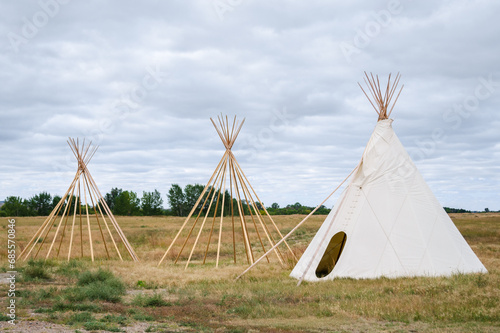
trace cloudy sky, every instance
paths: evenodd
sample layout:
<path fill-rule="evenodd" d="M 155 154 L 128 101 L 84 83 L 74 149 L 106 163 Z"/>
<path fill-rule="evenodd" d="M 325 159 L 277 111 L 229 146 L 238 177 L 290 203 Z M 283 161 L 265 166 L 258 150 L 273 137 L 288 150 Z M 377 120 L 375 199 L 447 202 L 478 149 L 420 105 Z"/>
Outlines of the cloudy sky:
<path fill-rule="evenodd" d="M 101 145 L 89 167 L 102 193 L 116 187 L 139 192 L 158 189 L 164 196 L 172 184 L 206 183 L 225 149 L 208 118 L 222 114 L 247 119 L 232 150 L 265 205 L 299 203 L 314 206 L 321 202 L 357 164 L 378 117 L 357 85 L 365 70 L 381 75 L 385 81 L 387 74 L 400 72 L 405 86 L 392 115 L 394 129 L 440 202 L 445 206 L 479 210 L 500 210 L 500 19 L 500 2 L 492 0 L 418 1 L 318 1 L 194 0 L 148 1 L 94 1 L 44 0 L 0 2 L 0 125 L 0 201 L 11 194 L 27 198 L 42 191 L 62 195 L 73 178 L 77 164 L 66 142 L 67 137 L 87 138 Z"/>

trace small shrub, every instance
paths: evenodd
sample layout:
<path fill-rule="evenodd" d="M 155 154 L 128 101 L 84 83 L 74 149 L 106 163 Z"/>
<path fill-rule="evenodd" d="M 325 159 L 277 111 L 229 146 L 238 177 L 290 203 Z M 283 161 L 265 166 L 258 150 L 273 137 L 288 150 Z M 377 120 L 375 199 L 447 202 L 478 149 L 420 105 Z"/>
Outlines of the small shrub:
<path fill-rule="evenodd" d="M 78 277 L 85 265 L 81 260 L 78 260 L 72 259 L 68 262 L 61 263 L 61 265 L 57 268 L 56 273 L 63 276 L 70 278 L 73 278 Z"/>
<path fill-rule="evenodd" d="M 112 272 L 99 268 L 98 270 L 94 272 L 90 271 L 83 272 L 78 280 L 77 285 L 81 286 L 85 286 L 97 282 L 103 282 L 111 280 L 116 279 L 113 274 Z"/>
<path fill-rule="evenodd" d="M 109 325 L 105 323 L 96 321 L 89 321 L 91 322 L 86 322 L 83 326 L 86 330 L 91 331 L 104 331 L 117 332 L 121 332 L 123 331 L 119 328 L 113 325 Z"/>
<path fill-rule="evenodd" d="M 96 313 L 102 311 L 102 307 L 96 304 L 88 303 L 66 303 L 62 301 L 58 301 L 51 307 L 53 308 L 42 310 L 44 309 L 39 309 L 42 311 L 48 312 L 59 311 L 63 312 L 66 311 L 88 311 Z"/>
<path fill-rule="evenodd" d="M 66 291 L 66 299 L 71 302 L 80 302 L 86 300 L 94 301 L 96 300 L 107 301 L 116 303 L 121 301 L 121 296 L 125 295 L 126 289 L 122 281 L 113 275 L 110 271 L 100 269 L 94 272 L 87 271 L 83 273 L 79 279 L 78 278 L 77 286 L 73 288 L 68 288 Z"/>
<path fill-rule="evenodd" d="M 39 302 L 41 301 L 45 301 L 55 296 L 57 292 L 57 288 L 53 287 L 49 287 L 51 288 L 44 288 L 37 290 L 34 294 L 35 301 Z"/>
<path fill-rule="evenodd" d="M 173 305 L 171 303 L 166 301 L 162 298 L 161 294 L 154 294 L 150 296 L 144 296 L 141 294 L 139 294 L 134 298 L 133 303 L 134 305 L 144 307 L 156 307 L 169 306 Z"/>
<path fill-rule="evenodd" d="M 101 322 L 116 323 L 120 325 L 126 325 L 127 323 L 127 319 L 125 316 L 121 315 L 117 316 L 108 314 L 109 315 L 107 315 L 100 319 Z"/>
<path fill-rule="evenodd" d="M 154 321 L 154 317 L 153 316 L 141 313 L 137 313 L 132 316 L 133 319 L 139 321 Z"/>
<path fill-rule="evenodd" d="M 94 320 L 94 319 L 91 313 L 87 312 L 81 312 L 79 313 L 74 313 L 70 318 L 68 322 L 68 324 L 83 323 L 89 322 Z"/>
<path fill-rule="evenodd" d="M 246 330 L 245 329 L 237 328 L 230 328 L 226 331 L 229 333 L 244 333 Z"/>
<path fill-rule="evenodd" d="M 29 281 L 48 280 L 52 278 L 48 269 L 49 264 L 41 260 L 37 261 L 33 260 L 29 260 L 27 265 L 23 271 L 23 278 L 25 281 Z"/>

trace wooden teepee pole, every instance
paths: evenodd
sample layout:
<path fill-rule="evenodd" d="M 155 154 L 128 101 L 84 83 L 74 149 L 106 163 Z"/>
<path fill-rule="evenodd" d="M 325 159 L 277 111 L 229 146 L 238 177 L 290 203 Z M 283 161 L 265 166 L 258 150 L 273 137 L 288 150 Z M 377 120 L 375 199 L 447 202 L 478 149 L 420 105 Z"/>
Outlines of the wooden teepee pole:
<path fill-rule="evenodd" d="M 101 209 L 103 199 L 96 199 L 96 205 L 102 218 L 109 236 L 118 255 L 121 261 L 123 261 L 123 259 L 110 229 L 105 217 L 104 213 L 102 211 L 102 207 Z M 91 188 L 93 193 L 96 198 L 100 198 L 95 188 L 91 182 Z"/>
<path fill-rule="evenodd" d="M 202 232 L 204 226 L 207 219 L 209 212 L 210 214 L 210 209 L 212 205 L 214 197 L 215 197 L 216 192 L 215 189 L 210 200 L 206 215 L 205 216 L 203 220 L 196 238 L 191 250 L 190 254 L 186 263 L 185 269 L 187 269 L 197 244 Z M 220 179 L 221 182 L 222 178 L 222 176 Z M 216 186 L 218 185 L 214 183 Z"/>
<path fill-rule="evenodd" d="M 231 171 L 233 175 L 235 191 L 237 198 L 237 203 L 240 220 L 242 228 L 243 238 L 245 245 L 246 250 L 247 248 L 247 259 L 250 265 L 254 262 L 254 258 L 252 249 L 251 244 L 249 238 L 248 231 L 244 211 L 240 194 L 236 174 L 234 168 L 233 158 L 231 158 L 231 163 L 230 165 L 232 170 Z"/>
<path fill-rule="evenodd" d="M 214 186 L 210 186 L 209 190 L 206 194 L 205 199 L 197 215 L 197 216 L 190 229 L 187 236 L 186 236 L 181 248 L 174 262 L 175 263 L 177 263 L 179 259 L 182 254 L 184 249 L 192 234 L 192 233 L 196 226 L 202 214 L 208 200 L 211 196 L 213 189 L 214 191 Z M 217 176 L 215 182 L 218 178 L 218 174 Z"/>
<path fill-rule="evenodd" d="M 70 211 L 68 210 L 65 221 L 62 233 L 57 251 L 56 258 L 58 258 L 63 240 L 65 236 L 65 232 L 67 224 L 68 219 L 70 215 Z M 74 195 L 75 187 L 73 187 L 72 192 L 69 198 L 69 202 L 67 203 L 67 207 L 71 208 L 71 203 L 72 205 Z M 55 237 L 54 238 L 55 240 Z"/>
<path fill-rule="evenodd" d="M 94 187 L 97 192 L 98 196 L 97 200 L 102 203 L 102 205 L 112 224 L 115 230 L 120 238 L 131 258 L 135 261 L 140 261 L 136 254 L 123 232 L 111 211 L 95 182 L 95 181 L 89 172 L 87 172 L 88 179 L 90 180 Z"/>
<path fill-rule="evenodd" d="M 99 229 L 102 239 L 105 249 L 108 259 L 110 258 L 109 252 L 108 249 L 102 228 L 100 223 L 99 218 L 96 207 L 96 205 L 93 198 L 91 189 L 89 185 L 89 182 L 86 176 L 86 172 L 83 173 L 84 185 L 86 185 L 89 196 L 94 212 L 95 216 Z"/>
<path fill-rule="evenodd" d="M 71 200 L 71 195 L 70 198 L 68 201 L 68 203 L 65 207 L 59 223 L 58 225 L 54 236 L 48 251 L 46 255 L 46 259 L 48 259 L 49 256 L 54 244 L 58 234 L 60 228 L 63 220 L 66 214 L 69 204 Z M 73 190 L 74 190 L 74 185 L 72 189 Z M 73 193 L 73 191 L 71 192 Z"/>
<path fill-rule="evenodd" d="M 391 83 L 391 74 L 389 74 L 387 82 L 384 93 L 382 93 L 380 82 L 378 75 L 374 76 L 371 72 L 369 76 L 368 73 L 364 72 L 365 76 L 364 81 L 371 95 L 371 98 L 359 83 L 358 84 L 369 101 L 372 106 L 375 110 L 379 116 L 379 120 L 387 119 L 389 118 L 402 90 L 405 85 L 402 85 L 394 101 L 392 101 L 394 95 L 396 91 L 400 80 L 401 76 L 399 72 Z"/>
<path fill-rule="evenodd" d="M 86 187 L 84 186 L 83 186 L 84 191 L 84 195 L 85 207 L 87 224 L 88 228 L 89 242 L 91 257 L 92 262 L 94 262 L 94 258 L 93 245 L 91 229 L 89 214 L 88 207 L 86 191 Z"/>
<path fill-rule="evenodd" d="M 81 191 L 81 183 L 79 179 L 78 183 L 79 199 L 80 197 L 79 204 L 79 217 L 80 235 L 80 240 L 81 254 L 82 259 L 84 254 L 83 249 L 83 227 L 82 210 Z"/>
<path fill-rule="evenodd" d="M 237 168 L 235 168 L 236 174 L 238 178 L 240 181 L 240 183 L 245 201 L 249 210 L 250 215 L 258 238 L 264 253 L 266 250 L 258 229 L 257 225 L 254 218 L 254 214 L 252 212 L 252 208 L 254 208 L 256 216 L 257 214 L 258 216 L 258 210 L 254 207 L 252 207 L 252 205 L 251 200 L 249 200 L 246 194 L 247 188 Z M 279 261 L 283 264 L 280 257 L 278 255 Z M 269 262 L 269 258 L 266 257 L 268 262 Z"/>
<path fill-rule="evenodd" d="M 224 178 L 223 190 L 223 194 L 221 210 L 220 218 L 219 233 L 217 250 L 216 267 L 217 268 L 218 268 L 220 252 L 222 237 L 223 220 L 224 214 L 226 191 L 226 178 L 224 175 L 223 180 Z M 226 160 L 225 169 L 225 171 L 228 164 Z"/>
<path fill-rule="evenodd" d="M 267 239 L 271 246 L 275 245 L 275 241 L 262 217 L 254 199 L 247 186 L 243 179 L 243 172 L 240 168 L 236 168 L 236 171 L 240 180 L 240 183 L 243 184 L 244 192 L 248 193 L 245 195 L 245 200 L 247 200 L 247 196 L 248 195 L 250 206 L 254 210 L 256 218 L 257 218 L 265 235 L 266 235 Z M 275 253 L 278 259 L 282 266 L 284 266 L 284 260 L 282 255 L 279 249 L 275 249 Z M 264 252 L 266 252 L 264 245 L 262 245 Z M 256 230 L 258 225 L 255 225 Z M 268 263 L 270 258 L 267 258 Z M 290 248 L 291 253 L 293 253 Z"/>
<path fill-rule="evenodd" d="M 264 204 L 255 191 L 252 186 L 242 169 L 238 163 L 236 159 L 234 159 L 242 175 L 246 182 L 250 187 L 258 202 L 259 202 L 267 216 L 273 225 L 276 232 L 279 234 L 280 238 L 284 238 L 281 232 L 276 224 L 274 220 L 268 212 Z M 287 242 L 285 240 L 284 243 L 287 248 L 291 254 L 295 259 L 296 260 L 298 260 L 294 253 Z"/>
<path fill-rule="evenodd" d="M 205 188 L 209 188 L 208 194 L 206 191 L 206 194 L 205 199 L 197 216 L 182 245 L 181 249 L 178 254 L 174 262 L 175 263 L 177 263 L 187 243 L 190 238 L 192 233 L 200 218 L 202 213 L 205 208 L 209 198 L 211 198 L 212 191 L 215 191 L 215 184 L 218 180 L 222 170 L 222 166 L 215 172 L 217 173 L 215 179 L 213 179 L 213 183 L 211 182 L 205 186 L 207 187 Z M 193 211 L 196 209 L 197 205 L 195 204 L 191 211 Z M 208 209 L 205 215 L 206 217 L 209 213 Z M 203 193 L 200 197 L 201 198 L 203 197 Z M 226 156 L 227 155 L 222 156 L 225 158 Z"/>
<path fill-rule="evenodd" d="M 196 208 L 199 204 L 212 181 L 220 167 L 226 157 L 226 154 L 224 154 L 208 182 L 198 199 L 188 215 L 180 229 L 170 244 L 157 266 L 159 267 L 169 252 L 181 233 L 184 228 L 196 209 Z"/>
<path fill-rule="evenodd" d="M 214 211 L 212 224 L 210 232 L 204 257 L 203 262 L 203 264 L 205 264 L 213 232 L 215 224 L 216 218 L 217 213 L 219 205 L 221 192 L 223 183 L 225 179 L 226 174 L 227 160 L 226 160 L 222 167 L 222 171 L 223 170 L 219 188 L 218 187 L 218 192 L 216 202 L 216 206 Z"/>
<path fill-rule="evenodd" d="M 64 199 L 65 198 L 61 198 L 61 199 L 53 210 L 50 214 L 45 220 L 32 238 L 28 243 L 21 253 L 20 252 L 19 258 L 23 258 L 24 255 L 24 257 L 23 261 L 25 261 L 29 256 L 39 241 L 41 236 L 47 227 L 47 226 L 51 224 L 53 217 L 57 215 Z"/>
<path fill-rule="evenodd" d="M 74 206 L 74 210 L 72 224 L 71 230 L 69 247 L 68 254 L 68 261 L 70 260 L 71 256 L 71 252 L 73 241 L 74 231 L 75 221 L 76 219 L 77 205 L 80 206 L 80 199 L 78 196 L 75 200 Z M 78 193 L 79 191 L 79 181 L 78 183 Z"/>

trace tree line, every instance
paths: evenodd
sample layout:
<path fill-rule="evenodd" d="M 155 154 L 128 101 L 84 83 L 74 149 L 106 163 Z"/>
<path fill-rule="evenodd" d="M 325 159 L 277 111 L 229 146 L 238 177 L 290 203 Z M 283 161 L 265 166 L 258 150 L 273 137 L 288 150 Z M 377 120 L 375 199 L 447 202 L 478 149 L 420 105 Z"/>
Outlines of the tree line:
<path fill-rule="evenodd" d="M 192 185 L 190 184 L 185 186 L 184 190 L 177 184 L 173 184 L 169 190 L 167 196 L 170 206 L 170 215 L 181 216 L 187 216 L 191 210 L 196 205 L 194 215 L 197 215 L 202 209 L 204 214 L 210 207 L 210 215 L 213 216 L 217 208 L 217 216 L 220 216 L 222 209 L 222 202 L 224 202 L 224 215 L 227 216 L 233 211 L 234 215 L 238 215 L 238 200 L 226 189 L 224 194 L 210 188 L 206 190 L 202 198 L 198 202 L 198 199 L 203 192 L 204 186 L 199 184 Z M 272 203 L 270 207 L 266 207 L 265 210 L 260 202 L 248 202 L 245 200 L 240 200 L 240 206 L 245 215 L 249 215 L 254 203 L 256 208 L 261 214 L 265 214 L 266 210 L 271 215 L 309 214 L 315 207 L 304 206 L 299 203 L 291 204 L 281 208 L 278 203 Z M 331 211 L 323 205 L 313 214 L 318 215 L 326 215 Z M 222 200 L 223 195 L 226 197 Z M 213 203 L 210 205 L 210 200 Z"/>
<path fill-rule="evenodd" d="M 163 201 L 161 193 L 156 189 L 152 192 L 143 192 L 142 198 L 138 197 L 137 193 L 119 188 L 112 188 L 110 192 L 104 195 L 104 199 L 114 215 L 129 216 L 150 216 L 157 215 L 186 216 L 196 204 L 194 214 L 198 214 L 201 210 L 204 215 L 210 209 L 209 215 L 213 215 L 217 209 L 216 215 L 220 216 L 222 210 L 225 216 L 232 215 L 239 215 L 238 209 L 242 210 L 245 215 L 249 215 L 254 204 L 261 214 L 265 213 L 264 207 L 258 202 L 248 202 L 241 200 L 238 206 L 238 200 L 227 189 L 223 194 L 216 189 L 208 188 L 202 198 L 198 200 L 204 190 L 204 186 L 200 184 L 188 184 L 183 188 L 177 184 L 172 184 L 166 195 L 170 209 L 163 208 Z M 57 195 L 53 196 L 46 192 L 42 192 L 28 199 L 15 196 L 6 197 L 4 204 L 0 208 L 0 216 L 48 216 L 62 198 Z M 282 207 L 275 203 L 265 209 L 271 215 L 309 214 L 315 207 L 302 206 L 299 202 Z M 314 214 L 328 214 L 331 210 L 322 205 Z M 72 205 L 79 205 L 84 213 L 87 207 L 82 203 L 78 202 L 74 196 L 71 200 Z M 94 208 L 89 204 L 89 214 L 94 214 Z M 224 207 L 222 207 L 222 199 L 224 195 Z M 64 212 L 60 211 L 60 215 Z"/>
<path fill-rule="evenodd" d="M 238 205 L 237 199 L 227 190 L 223 193 L 219 193 L 219 190 L 208 188 L 202 198 L 198 200 L 204 190 L 204 186 L 199 184 L 188 184 L 183 188 L 176 184 L 172 184 L 166 195 L 170 209 L 163 208 L 163 199 L 161 193 L 157 190 L 150 192 L 143 191 L 142 198 L 138 197 L 137 193 L 119 188 L 112 188 L 110 192 L 105 194 L 104 199 L 114 215 L 127 216 L 152 216 L 157 215 L 186 216 L 196 204 L 195 216 L 202 210 L 203 215 L 210 209 L 209 213 L 212 217 L 217 209 L 216 215 L 220 216 L 222 210 L 225 216 L 232 215 L 239 215 L 238 209 L 242 209 L 245 215 L 249 215 L 254 203 L 241 200 Z M 58 195 L 52 196 L 46 192 L 42 192 L 28 199 L 15 196 L 10 196 L 5 199 L 4 203 L 0 208 L 0 216 L 48 216 L 61 199 Z M 299 202 L 280 207 L 278 203 L 274 203 L 264 209 L 260 202 L 255 202 L 255 207 L 264 215 L 266 210 L 271 215 L 287 215 L 298 214 L 305 215 L 310 213 L 315 207 L 303 206 Z M 444 207 L 446 213 L 470 213 L 470 211 L 463 209 Z M 323 205 L 313 214 L 318 215 L 327 215 L 331 210 Z M 71 205 L 80 205 L 83 213 L 87 206 L 77 201 L 75 196 L 71 200 Z M 89 204 L 89 214 L 94 214 L 94 208 Z M 224 195 L 224 207 L 222 207 L 222 199 Z M 484 212 L 490 212 L 487 207 Z M 58 211 L 61 216 L 63 211 Z"/>
<path fill-rule="evenodd" d="M 155 190 L 152 192 L 143 192 L 143 196 L 139 199 L 136 192 L 130 191 L 123 191 L 122 189 L 114 188 L 103 197 L 107 204 L 115 215 L 163 215 L 165 210 L 163 208 L 163 200 L 159 191 Z M 0 208 L 0 216 L 48 216 L 62 199 L 59 195 L 52 196 L 46 192 L 42 192 L 28 199 L 24 199 L 17 196 L 10 196 L 5 199 L 4 203 Z M 73 211 L 74 205 L 80 206 L 82 212 L 86 212 L 87 206 L 78 200 L 76 196 L 71 197 L 67 196 L 65 204 L 72 203 L 68 210 Z M 94 214 L 94 208 L 90 203 L 88 206 L 89 214 Z M 64 214 L 61 208 L 59 215 Z M 101 202 L 101 209 L 103 210 Z"/>

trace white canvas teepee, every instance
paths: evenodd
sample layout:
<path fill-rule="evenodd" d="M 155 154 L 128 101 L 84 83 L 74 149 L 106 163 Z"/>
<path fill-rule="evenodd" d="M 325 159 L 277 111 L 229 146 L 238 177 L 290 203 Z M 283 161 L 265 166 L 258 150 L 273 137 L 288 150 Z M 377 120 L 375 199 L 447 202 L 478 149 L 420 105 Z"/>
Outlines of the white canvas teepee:
<path fill-rule="evenodd" d="M 399 74 L 391 85 L 390 76 L 386 91 L 383 95 L 377 78 L 367 76 L 367 83 L 373 99 L 370 101 L 379 115 L 379 120 L 363 154 L 361 161 L 354 173 L 350 182 L 293 270 L 289 275 L 300 280 L 315 281 L 345 277 L 356 278 L 366 278 L 416 276 L 445 276 L 458 273 L 488 272 L 474 253 L 437 200 L 410 158 L 392 128 L 389 107 L 399 80 Z"/>

